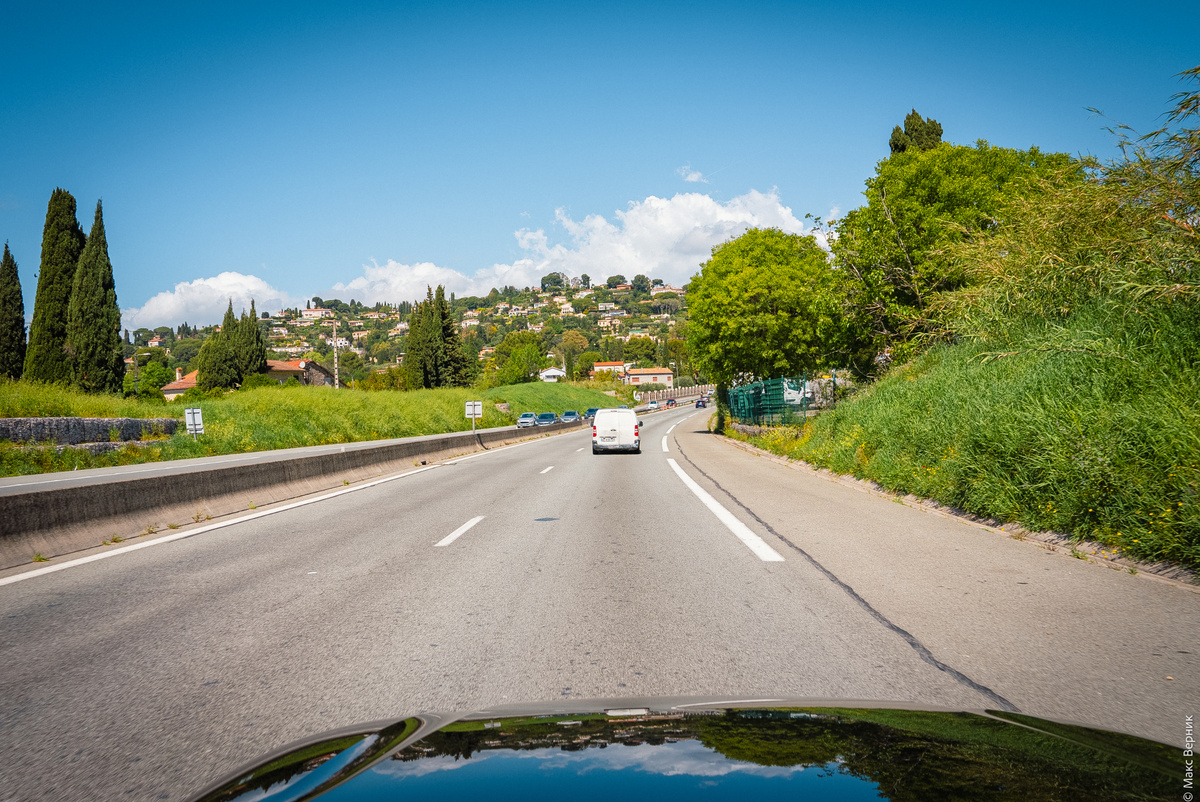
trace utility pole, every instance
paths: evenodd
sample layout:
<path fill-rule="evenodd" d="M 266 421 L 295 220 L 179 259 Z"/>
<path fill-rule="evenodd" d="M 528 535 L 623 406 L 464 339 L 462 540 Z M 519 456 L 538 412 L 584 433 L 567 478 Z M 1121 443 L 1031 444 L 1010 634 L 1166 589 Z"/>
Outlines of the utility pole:
<path fill-rule="evenodd" d="M 333 325 L 334 364 L 334 369 L 335 389 L 340 388 L 339 372 L 338 351 L 337 321 L 335 318 Z"/>

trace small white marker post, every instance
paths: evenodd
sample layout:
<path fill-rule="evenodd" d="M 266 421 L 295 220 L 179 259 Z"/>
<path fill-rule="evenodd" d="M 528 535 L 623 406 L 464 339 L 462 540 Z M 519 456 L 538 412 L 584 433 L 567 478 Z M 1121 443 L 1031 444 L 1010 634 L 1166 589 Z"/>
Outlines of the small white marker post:
<path fill-rule="evenodd" d="M 201 408 L 185 408 L 185 422 L 187 432 L 192 434 L 195 442 L 197 439 L 196 435 L 205 433 L 204 431 Z"/>
<path fill-rule="evenodd" d="M 475 419 L 482 419 L 482 401 L 467 401 L 465 404 L 465 417 L 470 418 L 472 422 L 472 432 L 475 433 Z"/>

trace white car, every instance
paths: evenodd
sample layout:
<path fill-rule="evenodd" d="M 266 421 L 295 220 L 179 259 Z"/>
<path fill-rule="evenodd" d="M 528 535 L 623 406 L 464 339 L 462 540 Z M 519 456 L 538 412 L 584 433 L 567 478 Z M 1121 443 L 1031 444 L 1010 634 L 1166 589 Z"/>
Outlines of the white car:
<path fill-rule="evenodd" d="M 605 451 L 629 451 L 633 453 L 640 453 L 640 423 L 635 412 L 629 409 L 601 409 L 594 416 L 592 430 L 592 454 L 598 454 Z"/>
<path fill-rule="evenodd" d="M 659 403 L 657 400 L 653 400 L 648 403 L 648 410 L 657 410 L 659 407 Z"/>

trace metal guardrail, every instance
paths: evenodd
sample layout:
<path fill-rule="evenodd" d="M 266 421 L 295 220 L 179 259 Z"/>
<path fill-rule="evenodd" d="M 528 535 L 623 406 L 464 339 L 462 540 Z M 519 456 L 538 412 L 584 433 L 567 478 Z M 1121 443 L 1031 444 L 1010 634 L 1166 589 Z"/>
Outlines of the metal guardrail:
<path fill-rule="evenodd" d="M 809 415 L 819 410 L 831 409 L 849 390 L 850 382 L 833 371 L 828 375 L 816 377 L 804 374 L 761 381 L 728 389 L 729 415 L 739 423 L 757 425 L 802 424 Z"/>

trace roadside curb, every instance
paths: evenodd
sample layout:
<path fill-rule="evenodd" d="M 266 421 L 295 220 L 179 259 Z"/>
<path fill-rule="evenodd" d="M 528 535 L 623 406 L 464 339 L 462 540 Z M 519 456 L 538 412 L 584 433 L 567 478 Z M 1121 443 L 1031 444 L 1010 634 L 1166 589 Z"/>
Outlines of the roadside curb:
<path fill-rule="evenodd" d="M 875 482 L 819 468 L 801 460 L 789 459 L 734 438 L 722 436 L 722 441 L 734 447 L 792 469 L 912 508 L 969 524 L 1013 540 L 1029 543 L 1045 550 L 1077 558 L 1095 565 L 1169 584 L 1200 595 L 1200 577 L 1189 569 L 1169 563 L 1144 563 L 1121 555 L 1116 550 L 1093 541 L 1074 541 L 1063 533 L 1030 531 L 1014 523 L 1002 523 L 949 507 L 930 499 L 923 499 L 910 494 L 901 495 L 887 490 Z"/>

